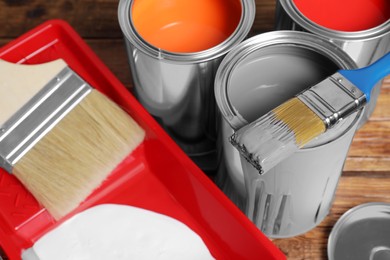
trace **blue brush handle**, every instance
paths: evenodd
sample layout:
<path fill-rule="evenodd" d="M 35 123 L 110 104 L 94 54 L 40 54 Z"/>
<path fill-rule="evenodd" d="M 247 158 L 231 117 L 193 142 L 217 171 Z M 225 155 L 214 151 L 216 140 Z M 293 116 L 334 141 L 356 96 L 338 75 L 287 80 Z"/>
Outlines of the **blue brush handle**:
<path fill-rule="evenodd" d="M 370 98 L 371 91 L 378 81 L 390 74 L 390 52 L 372 64 L 366 67 L 360 69 L 352 70 L 339 70 L 338 72 L 346 78 L 363 92 L 366 96 L 367 102 L 369 102 Z"/>

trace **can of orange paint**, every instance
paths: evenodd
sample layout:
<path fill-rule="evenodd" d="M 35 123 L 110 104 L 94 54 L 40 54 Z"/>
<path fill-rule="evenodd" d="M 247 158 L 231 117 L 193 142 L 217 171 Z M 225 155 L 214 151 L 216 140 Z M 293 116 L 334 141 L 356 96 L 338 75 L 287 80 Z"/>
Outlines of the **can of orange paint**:
<path fill-rule="evenodd" d="M 157 120 L 186 153 L 205 171 L 212 171 L 216 169 L 217 162 L 216 155 L 216 114 L 213 88 L 215 73 L 223 56 L 246 37 L 250 30 L 255 16 L 255 0 L 198 0 L 194 1 L 182 0 L 120 0 L 118 11 L 119 22 L 124 36 L 134 84 L 134 93 L 141 103 Z"/>
<path fill-rule="evenodd" d="M 325 37 L 333 43 L 339 46 L 352 57 L 359 67 L 363 67 L 372 63 L 387 53 L 390 49 L 390 0 L 329 0 L 325 1 L 319 0 L 278 0 L 276 10 L 276 30 L 289 30 L 304 31 Z M 363 125 L 374 111 L 380 91 L 382 81 L 375 86 L 371 95 L 371 101 L 366 107 L 363 117 L 359 123 L 359 127 Z"/>

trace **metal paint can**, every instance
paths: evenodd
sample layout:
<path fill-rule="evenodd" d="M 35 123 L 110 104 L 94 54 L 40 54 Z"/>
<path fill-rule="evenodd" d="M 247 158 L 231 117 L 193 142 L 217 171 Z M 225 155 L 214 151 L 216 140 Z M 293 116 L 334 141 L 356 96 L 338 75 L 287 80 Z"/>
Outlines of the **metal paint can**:
<path fill-rule="evenodd" d="M 324 37 L 341 48 L 350 55 L 359 67 L 363 67 L 372 63 L 387 53 L 390 49 L 390 19 L 383 23 L 370 29 L 359 31 L 341 31 L 327 28 L 320 25 L 307 18 L 297 7 L 294 3 L 294 0 L 278 0 L 276 8 L 276 30 L 285 30 L 306 31 Z M 366 107 L 365 111 L 359 124 L 359 128 L 365 123 L 374 111 L 383 81 L 380 81 L 375 87 L 372 92 L 370 104 L 369 102 Z"/>
<path fill-rule="evenodd" d="M 255 0 L 230 0 L 237 2 L 240 6 L 240 19 L 234 32 L 218 45 L 201 51 L 184 53 L 166 51 L 150 44 L 142 38 L 134 25 L 132 11 L 136 1 L 140 2 L 144 0 L 120 0 L 118 11 L 119 21 L 124 37 L 134 85 L 134 93 L 141 103 L 155 118 L 185 152 L 197 163 L 200 168 L 206 171 L 212 171 L 216 169 L 217 160 L 216 155 L 216 109 L 213 91 L 213 87 L 216 70 L 224 55 L 245 38 L 250 30 L 255 16 Z M 185 0 L 172 1 L 162 0 L 157 2 L 168 7 L 176 3 L 185 4 Z M 197 13 L 202 10 L 192 10 Z M 158 19 L 153 16 L 149 19 Z"/>
<path fill-rule="evenodd" d="M 334 226 L 328 240 L 328 260 L 386 260 L 390 259 L 390 203 L 375 203 L 373 202 L 360 205 L 353 208 L 344 213 Z"/>
<path fill-rule="evenodd" d="M 276 31 L 262 34 L 246 40 L 232 50 L 223 60 L 217 72 L 215 84 L 215 93 L 217 104 L 222 115 L 221 124 L 219 132 L 222 145 L 221 158 L 222 158 L 221 169 L 217 174 L 217 179 L 222 181 L 222 189 L 235 203 L 245 200 L 244 212 L 257 226 L 266 235 L 274 238 L 289 237 L 301 234 L 313 228 L 321 222 L 329 212 L 348 151 L 362 113 L 358 111 L 338 124 L 335 128 L 318 138 L 267 172 L 262 175 L 241 157 L 232 145 L 228 144 L 227 140 L 234 131 L 258 118 L 270 110 L 306 88 L 315 84 L 339 69 L 349 69 L 356 68 L 355 62 L 342 50 L 325 38 L 304 32 L 284 31 Z"/>

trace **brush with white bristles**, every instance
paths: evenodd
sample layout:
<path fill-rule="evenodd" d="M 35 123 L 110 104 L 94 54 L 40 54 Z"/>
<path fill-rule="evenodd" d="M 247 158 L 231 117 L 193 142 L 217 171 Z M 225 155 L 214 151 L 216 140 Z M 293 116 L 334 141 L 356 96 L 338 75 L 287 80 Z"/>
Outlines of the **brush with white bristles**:
<path fill-rule="evenodd" d="M 90 86 L 73 71 L 67 65 L 63 60 L 57 60 L 49 63 L 38 65 L 17 65 L 0 60 L 0 167 L 15 176 L 49 212 L 55 219 L 59 219 L 74 209 L 96 189 L 118 164 L 142 142 L 145 134 L 143 129 L 125 112 L 105 96 Z"/>
<path fill-rule="evenodd" d="M 364 68 L 353 70 L 341 70 L 314 86 L 302 92 L 293 98 L 280 105 L 260 118 L 236 131 L 230 138 L 230 142 L 239 150 L 240 154 L 258 170 L 261 174 L 267 171 L 288 157 L 293 153 L 329 129 L 342 119 L 348 116 L 362 107 L 369 102 L 371 90 L 379 80 L 390 74 L 390 52 L 383 57 L 369 66 Z"/>

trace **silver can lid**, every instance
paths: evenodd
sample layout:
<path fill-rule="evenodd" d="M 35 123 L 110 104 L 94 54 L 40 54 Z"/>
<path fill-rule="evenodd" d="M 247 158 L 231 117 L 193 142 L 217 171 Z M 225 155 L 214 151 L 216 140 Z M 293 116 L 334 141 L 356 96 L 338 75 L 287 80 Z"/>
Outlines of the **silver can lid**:
<path fill-rule="evenodd" d="M 337 222 L 333 228 L 328 240 L 328 256 L 330 260 L 346 260 L 350 259 L 357 260 L 390 260 L 390 203 L 366 203 L 353 208 L 346 212 Z"/>

